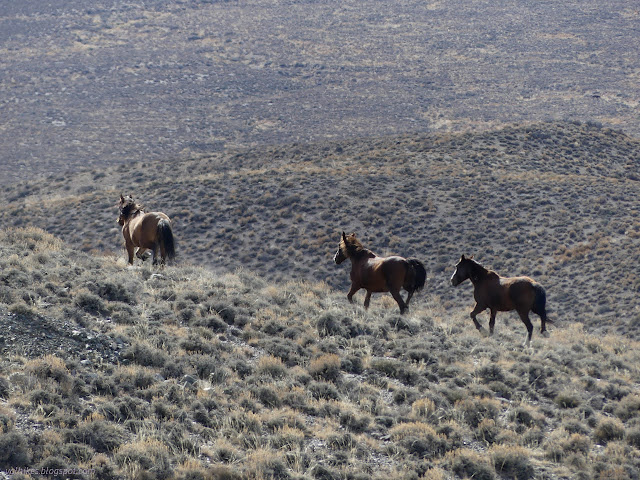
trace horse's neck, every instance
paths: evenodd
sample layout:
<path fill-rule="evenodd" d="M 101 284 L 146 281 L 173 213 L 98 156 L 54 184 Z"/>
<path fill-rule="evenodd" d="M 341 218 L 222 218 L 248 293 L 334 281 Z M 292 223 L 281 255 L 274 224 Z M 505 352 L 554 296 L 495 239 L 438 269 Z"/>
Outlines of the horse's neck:
<path fill-rule="evenodd" d="M 371 251 L 367 249 L 364 249 L 356 255 L 354 256 L 350 256 L 349 258 L 353 266 L 360 263 L 365 262 L 369 259 L 373 258 L 377 258 L 377 255 Z"/>
<path fill-rule="evenodd" d="M 471 280 L 474 285 L 481 283 L 485 279 L 492 274 L 498 276 L 494 272 L 485 268 L 478 264 L 476 264 L 473 269 L 470 276 Z"/>

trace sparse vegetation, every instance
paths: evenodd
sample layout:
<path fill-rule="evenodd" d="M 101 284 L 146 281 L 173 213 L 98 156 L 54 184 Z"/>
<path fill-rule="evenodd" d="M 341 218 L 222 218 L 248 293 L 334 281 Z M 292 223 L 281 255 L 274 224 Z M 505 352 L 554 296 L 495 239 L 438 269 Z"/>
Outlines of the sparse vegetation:
<path fill-rule="evenodd" d="M 341 294 L 320 283 L 293 282 L 279 285 L 245 272 L 221 275 L 188 265 L 152 270 L 147 266 L 126 269 L 123 258 L 73 252 L 50 235 L 32 228 L 4 230 L 0 237 L 2 272 L 10 266 L 24 275 L 32 291 L 48 297 L 46 303 L 35 298 L 29 318 L 9 311 L 9 304 L 0 305 L 0 323 L 15 336 L 0 363 L 0 468 L 38 467 L 87 469 L 86 478 L 247 478 L 252 479 L 381 478 L 516 478 L 632 478 L 640 473 L 639 405 L 635 382 L 640 363 L 638 343 L 629 337 L 589 335 L 579 323 L 565 324 L 546 339 L 535 338 L 531 349 L 520 348 L 521 326 L 511 321 L 494 339 L 478 336 L 468 321 L 466 308 L 420 303 L 403 319 L 409 327 L 397 326 L 400 319 L 390 304 L 366 311 L 348 304 Z M 115 322 L 108 316 L 124 304 L 129 307 L 130 322 Z M 90 287 L 97 284 L 130 286 L 124 289 Z M 170 313 L 192 308 L 188 319 Z M 3 284 L 10 286 L 13 276 L 4 276 Z M 78 298 L 93 299 L 79 305 Z M 97 302 L 101 308 L 84 308 Z M 31 329 L 19 330 L 26 321 Z M 209 324 L 211 316 L 222 320 Z"/>

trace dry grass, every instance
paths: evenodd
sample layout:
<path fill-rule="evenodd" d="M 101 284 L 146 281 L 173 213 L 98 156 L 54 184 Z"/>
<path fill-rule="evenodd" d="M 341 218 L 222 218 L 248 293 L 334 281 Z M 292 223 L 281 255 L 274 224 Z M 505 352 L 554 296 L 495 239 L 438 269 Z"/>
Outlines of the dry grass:
<path fill-rule="evenodd" d="M 483 338 L 471 327 L 465 308 L 444 308 L 439 300 L 416 304 L 406 318 L 400 318 L 392 307 L 377 301 L 367 313 L 324 284 L 299 282 L 279 285 L 245 272 L 219 275 L 196 267 L 126 268 L 118 259 L 75 253 L 41 230 L 6 230 L 0 243 L 4 256 L 3 272 L 10 266 L 23 273 L 30 290 L 59 292 L 43 302 L 33 302 L 31 314 L 8 314 L 9 304 L 0 305 L 0 323 L 16 333 L 0 364 L 0 468 L 54 465 L 95 469 L 89 478 L 249 478 L 254 479 L 381 478 L 634 478 L 640 470 L 640 416 L 637 385 L 640 345 L 629 337 L 592 335 L 579 323 L 562 324 L 547 340 L 535 337 L 531 349 L 520 347 L 524 329 L 516 320 L 501 325 L 495 337 Z M 55 346 L 67 341 L 67 351 L 25 349 L 36 337 Z M 85 309 L 75 298 L 92 291 L 105 310 Z M 128 322 L 113 322 L 114 313 L 127 311 Z M 28 321 L 32 329 L 23 333 L 17 326 Z M 67 322 L 70 330 L 49 327 Z M 23 282 L 18 275 L 4 281 Z M 84 343 L 94 335 L 100 343 Z"/>

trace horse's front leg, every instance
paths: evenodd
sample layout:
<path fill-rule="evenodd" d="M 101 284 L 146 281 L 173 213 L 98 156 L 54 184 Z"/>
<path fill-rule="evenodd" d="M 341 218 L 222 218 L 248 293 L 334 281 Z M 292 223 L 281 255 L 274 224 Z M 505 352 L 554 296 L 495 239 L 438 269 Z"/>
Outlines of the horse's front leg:
<path fill-rule="evenodd" d="M 372 292 L 368 290 L 367 291 L 364 302 L 364 308 L 367 309 L 369 308 L 371 296 Z"/>
<path fill-rule="evenodd" d="M 491 309 L 490 312 L 489 331 L 489 335 L 493 335 L 494 331 L 495 321 L 497 311 L 495 309 Z"/>
<path fill-rule="evenodd" d="M 357 287 L 353 284 L 352 284 L 349 291 L 347 295 L 347 298 L 350 303 L 353 303 L 353 297 L 356 292 L 361 288 L 359 287 Z"/>
<path fill-rule="evenodd" d="M 128 255 L 128 263 L 129 265 L 133 265 L 134 257 L 134 252 L 135 248 L 133 244 L 127 244 L 129 243 L 126 244 L 126 248 Z"/>
<path fill-rule="evenodd" d="M 470 314 L 470 316 L 474 324 L 477 329 L 478 330 L 482 332 L 484 330 L 481 324 L 477 321 L 476 317 L 479 313 L 483 312 L 486 308 L 487 307 L 482 306 L 478 303 L 477 302 L 474 308 Z"/>

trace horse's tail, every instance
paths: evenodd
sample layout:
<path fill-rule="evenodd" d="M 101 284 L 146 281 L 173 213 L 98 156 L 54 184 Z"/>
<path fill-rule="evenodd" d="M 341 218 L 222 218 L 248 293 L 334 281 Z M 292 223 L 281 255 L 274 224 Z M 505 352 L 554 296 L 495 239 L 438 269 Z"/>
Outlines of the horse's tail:
<path fill-rule="evenodd" d="M 158 222 L 158 240 L 160 248 L 161 253 L 170 259 L 173 259 L 175 256 L 175 242 L 171 226 L 169 221 L 163 219 Z"/>
<path fill-rule="evenodd" d="M 407 291 L 414 291 L 421 290 L 425 286 L 427 273 L 425 268 L 423 264 L 420 260 L 413 258 L 406 259 L 413 273 L 413 280 L 411 283 L 411 289 Z"/>
<path fill-rule="evenodd" d="M 534 283 L 533 286 L 535 296 L 534 297 L 534 302 L 532 307 L 532 311 L 546 321 L 546 322 L 553 323 L 552 321 L 547 318 L 546 309 L 546 293 L 544 289 L 540 284 Z"/>

